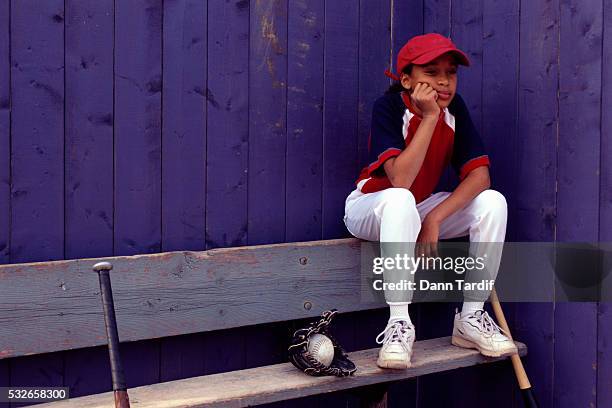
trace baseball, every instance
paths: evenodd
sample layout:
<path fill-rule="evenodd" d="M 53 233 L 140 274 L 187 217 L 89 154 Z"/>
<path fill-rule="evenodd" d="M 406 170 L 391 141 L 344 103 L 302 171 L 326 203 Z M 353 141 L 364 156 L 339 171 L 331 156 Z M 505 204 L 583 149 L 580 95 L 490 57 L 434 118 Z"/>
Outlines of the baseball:
<path fill-rule="evenodd" d="M 308 350 L 311 355 L 319 362 L 327 367 L 330 365 L 333 360 L 334 356 L 334 347 L 333 343 L 330 338 L 324 335 L 320 334 L 315 334 L 310 337 L 308 343 Z"/>

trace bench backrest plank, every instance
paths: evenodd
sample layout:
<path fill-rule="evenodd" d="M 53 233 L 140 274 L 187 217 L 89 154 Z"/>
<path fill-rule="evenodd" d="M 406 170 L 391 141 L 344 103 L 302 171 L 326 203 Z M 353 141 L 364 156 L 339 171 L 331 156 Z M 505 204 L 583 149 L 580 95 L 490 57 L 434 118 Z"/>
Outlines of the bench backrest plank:
<path fill-rule="evenodd" d="M 383 307 L 383 303 L 363 303 L 360 298 L 360 241 L 353 239 L 336 240 L 229 248 L 197 252 L 173 252 L 157 254 L 106 258 L 71 260 L 0 266 L 0 358 L 95 346 L 106 344 L 97 276 L 90 267 L 101 260 L 111 261 L 115 267 L 111 273 L 120 338 L 122 342 L 156 338 L 316 316 L 326 309 L 335 308 L 345 312 Z M 311 302 L 311 309 L 304 308 L 305 302 Z"/>

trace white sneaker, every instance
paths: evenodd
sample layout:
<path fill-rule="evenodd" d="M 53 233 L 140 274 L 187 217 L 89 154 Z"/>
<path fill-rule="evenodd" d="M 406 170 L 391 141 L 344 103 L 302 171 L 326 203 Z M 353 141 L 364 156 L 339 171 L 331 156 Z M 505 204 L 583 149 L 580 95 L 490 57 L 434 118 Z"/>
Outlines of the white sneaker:
<path fill-rule="evenodd" d="M 395 320 L 388 323 L 384 331 L 379 334 L 376 339 L 377 344 L 382 344 L 377 361 L 377 365 L 382 368 L 403 369 L 410 367 L 410 363 L 412 352 L 413 344 L 415 340 L 415 330 L 413 325 L 404 320 Z"/>
<path fill-rule="evenodd" d="M 477 311 L 462 318 L 461 313 L 456 310 L 452 338 L 452 344 L 460 347 L 478 349 L 481 354 L 490 357 L 498 357 L 507 354 L 513 354 L 518 352 L 517 348 L 513 341 L 503 334 L 504 332 L 493 320 L 486 311 L 482 310 Z"/>

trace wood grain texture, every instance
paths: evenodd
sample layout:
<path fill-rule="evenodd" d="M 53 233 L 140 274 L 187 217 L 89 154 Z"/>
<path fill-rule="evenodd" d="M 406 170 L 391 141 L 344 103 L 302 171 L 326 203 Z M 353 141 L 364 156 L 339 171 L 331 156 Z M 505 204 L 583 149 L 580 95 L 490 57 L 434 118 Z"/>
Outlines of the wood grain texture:
<path fill-rule="evenodd" d="M 392 39 L 391 44 L 392 50 L 392 60 L 389 65 L 393 67 L 395 73 L 396 67 L 397 55 L 402 46 L 413 36 L 424 34 L 425 25 L 424 10 L 426 1 L 422 0 L 391 0 L 391 6 L 392 10 L 391 17 L 392 20 L 391 25 L 392 28 L 391 33 Z"/>
<path fill-rule="evenodd" d="M 557 242 L 596 242 L 599 237 L 600 147 L 601 135 L 601 68 L 603 19 L 601 2 L 562 1 L 560 5 L 560 37 L 559 108 L 557 222 Z M 593 406 L 597 403 L 597 304 L 593 302 L 578 303 L 557 303 L 555 309 L 555 361 L 554 372 L 555 386 L 554 405 Z"/>
<path fill-rule="evenodd" d="M 608 302 L 600 302 L 598 306 L 597 386 L 597 407 L 612 406 L 612 389 L 609 385 L 612 381 L 612 305 Z M 612 242 L 612 166 L 609 160 L 603 159 L 612 156 L 612 139 L 607 131 L 612 125 L 612 115 L 602 108 L 601 126 L 600 163 L 599 239 L 602 242 Z M 604 0 L 603 19 L 602 65 L 601 106 L 608 107 L 612 102 L 612 18 L 612 1 Z M 604 293 L 612 293 L 612 288 L 609 282 L 603 287 Z"/>
<path fill-rule="evenodd" d="M 359 0 L 347 0 L 345 1 L 329 1 L 325 3 L 325 77 L 324 82 L 325 92 L 323 158 L 323 238 L 337 238 L 349 235 L 343 222 L 345 199 L 354 187 L 354 182 L 358 175 L 359 167 L 357 162 L 358 76 Z"/>
<path fill-rule="evenodd" d="M 108 255 L 113 253 L 113 66 L 113 23 L 114 9 L 112 0 L 97 1 L 66 1 L 65 41 L 66 65 L 65 146 L 65 200 L 66 204 L 65 227 L 66 250 L 64 258 L 68 259 Z"/>
<path fill-rule="evenodd" d="M 7 387 L 10 385 L 9 374 L 9 364 L 8 360 L 2 360 L 4 361 L 0 361 L 0 387 Z M 10 404 L 6 402 L 0 402 L 0 408 L 9 408 Z"/>
<path fill-rule="evenodd" d="M 11 186 L 10 174 L 11 160 L 10 137 L 10 95 L 10 4 L 9 0 L 1 0 L 0 5 L 0 121 L 0 263 L 8 263 L 10 258 L 10 248 L 9 244 L 10 232 L 10 212 Z"/>
<path fill-rule="evenodd" d="M 108 351 L 106 346 L 99 347 L 71 350 L 63 354 L 64 364 L 63 370 L 64 374 L 64 385 L 70 388 L 70 397 L 75 397 L 100 393 L 112 390 L 111 373 Z"/>
<path fill-rule="evenodd" d="M 389 84 L 389 80 L 384 74 L 385 69 L 389 69 L 389 49 L 391 42 L 391 2 L 387 0 L 378 2 L 372 2 L 365 0 L 359 0 L 359 66 L 358 123 L 358 160 L 360 168 L 368 164 L 368 142 L 372 118 L 372 108 L 375 100 L 385 92 Z"/>
<path fill-rule="evenodd" d="M 457 92 L 463 97 L 475 126 L 482 136 L 482 103 L 483 61 L 483 0 L 470 0 L 459 2 L 452 2 L 451 14 L 452 40 L 458 47 L 468 55 L 470 62 L 470 67 L 460 66 Z"/>
<path fill-rule="evenodd" d="M 102 258 L 113 263 L 112 279 L 120 339 L 125 342 L 315 316 L 328 309 L 334 307 L 345 312 L 370 309 L 382 305 L 360 301 L 360 243 L 356 239 L 305 243 L 269 245 L 195 252 L 176 252 L 126 257 Z M 0 266 L 0 304 L 1 316 L 0 335 L 4 340 L 1 358 L 21 355 L 100 345 L 105 343 L 97 277 L 91 268 L 98 258 L 55 262 Z M 26 300 L 18 288 L 26 288 L 29 294 Z M 310 311 L 303 308 L 306 301 L 312 302 Z"/>
<path fill-rule="evenodd" d="M 424 32 L 435 32 L 447 36 L 451 36 L 451 0 L 423 0 L 424 6 L 423 5 L 424 25 Z"/>
<path fill-rule="evenodd" d="M 206 136 L 207 28 L 207 3 L 196 0 L 179 0 L 163 2 L 163 38 L 162 147 L 162 251 L 185 250 L 204 250 L 205 246 Z"/>
<path fill-rule="evenodd" d="M 287 125 L 287 6 L 287 0 L 251 1 L 250 17 L 249 66 L 249 109 L 248 236 L 248 244 L 255 244 L 285 242 L 285 225 Z"/>
<path fill-rule="evenodd" d="M 384 370 L 377 367 L 375 362 L 378 349 L 371 349 L 354 352 L 349 355 L 359 369 L 354 376 L 345 378 L 329 377 L 310 377 L 297 370 L 289 363 L 278 364 L 269 366 L 158 384 L 147 387 L 141 387 L 130 390 L 130 401 L 134 407 L 242 407 L 310 395 L 411 378 L 427 374 L 498 361 L 504 358 L 486 359 L 475 350 L 463 349 L 451 345 L 449 337 L 415 342 L 412 366 L 409 370 Z M 66 408 L 70 407 L 89 408 L 105 406 L 112 398 L 111 392 L 72 400 L 40 405 L 41 408 Z M 524 344 L 518 343 L 520 355 L 525 355 L 528 351 Z"/>
<path fill-rule="evenodd" d="M 516 240 L 515 230 L 517 217 L 516 204 L 516 184 L 519 180 L 515 177 L 518 136 L 518 121 L 519 33 L 519 1 L 494 0 L 483 2 L 482 32 L 482 129 L 481 136 L 486 147 L 492 164 L 490 170 L 493 188 L 499 191 L 505 196 L 508 206 L 508 224 L 506 234 L 506 241 Z"/>
<path fill-rule="evenodd" d="M 324 80 L 324 69 L 325 13 L 323 0 L 289 0 L 288 7 L 287 130 L 286 174 L 286 241 L 296 241 L 322 239 L 323 126 Z"/>
<path fill-rule="evenodd" d="M 520 1 L 494 1 L 483 1 L 482 8 L 482 113 L 481 135 L 491 161 L 490 172 L 492 188 L 502 193 L 506 199 L 508 210 L 508 222 L 505 241 L 515 241 L 517 221 L 516 200 L 516 163 L 518 131 L 518 120 L 519 38 L 519 15 Z M 489 368 L 486 373 L 474 373 L 475 377 L 484 382 L 481 388 L 490 392 L 476 393 L 481 406 L 486 406 L 486 400 L 500 396 L 500 405 L 510 407 L 520 406 L 517 382 L 510 364 L 500 364 Z M 517 303 L 507 302 L 503 304 L 504 313 L 510 325 L 514 326 L 515 320 L 514 316 Z"/>
<path fill-rule="evenodd" d="M 162 80 L 161 41 L 162 9 L 161 0 L 139 0 L 131 2 L 116 2 L 115 27 L 115 202 L 114 253 L 124 255 L 159 252 L 161 248 L 161 103 Z"/>
<path fill-rule="evenodd" d="M 64 0 L 53 0 L 41 2 L 34 0 L 13 2 L 11 9 L 11 77 L 12 85 L 11 130 L 12 137 L 11 232 L 11 262 L 22 262 L 61 259 L 64 255 L 64 41 Z"/>
<path fill-rule="evenodd" d="M 517 179 L 514 201 L 517 208 L 515 218 L 515 239 L 522 241 L 555 241 L 556 199 L 555 186 L 557 174 L 556 143 L 559 119 L 557 94 L 559 65 L 558 57 L 559 19 L 559 4 L 556 0 L 549 3 L 521 1 L 520 14 L 518 132 L 515 175 Z M 533 381 L 534 391 L 541 407 L 552 407 L 554 387 L 554 305 L 550 303 L 518 303 L 515 308 L 516 317 L 512 335 L 530 346 L 530 356 L 524 361 L 526 370 Z M 551 283 L 550 287 L 542 290 L 554 290 Z"/>
<path fill-rule="evenodd" d="M 245 0 L 234 0 L 226 2 L 208 2 L 208 75 L 207 102 L 206 221 L 206 248 L 244 245 L 247 243 L 247 205 L 249 105 L 248 81 L 249 23 L 249 2 Z"/>

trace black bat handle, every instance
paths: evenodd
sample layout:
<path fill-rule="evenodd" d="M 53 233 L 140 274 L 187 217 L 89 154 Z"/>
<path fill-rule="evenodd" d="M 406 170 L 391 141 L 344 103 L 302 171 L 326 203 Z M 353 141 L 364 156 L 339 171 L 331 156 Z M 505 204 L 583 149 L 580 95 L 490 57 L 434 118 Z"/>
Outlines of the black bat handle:
<path fill-rule="evenodd" d="M 109 272 L 113 266 L 108 262 L 101 262 L 94 265 L 93 269 L 98 273 L 100 285 L 102 302 L 104 313 L 105 325 L 107 337 L 113 389 L 115 391 L 125 391 L 127 389 L 119 351 L 119 340 L 115 312 Z"/>

